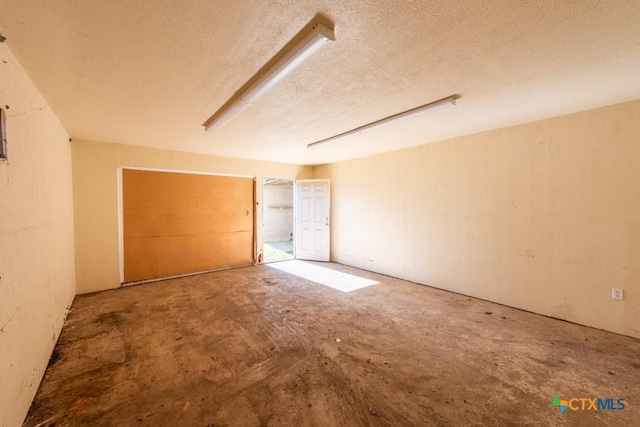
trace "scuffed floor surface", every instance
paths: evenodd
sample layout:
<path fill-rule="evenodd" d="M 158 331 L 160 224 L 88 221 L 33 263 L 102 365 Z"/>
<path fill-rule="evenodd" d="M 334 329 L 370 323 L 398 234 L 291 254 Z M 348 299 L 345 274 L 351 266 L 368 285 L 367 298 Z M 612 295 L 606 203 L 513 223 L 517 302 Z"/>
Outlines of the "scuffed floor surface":
<path fill-rule="evenodd" d="M 372 279 L 381 283 L 346 293 L 321 285 L 265 265 L 231 270 L 80 296 L 76 298 L 42 383 L 27 418 L 25 425 L 160 426 L 457 426 L 640 425 L 640 340 L 613 334 L 335 264 L 316 264 Z M 567 410 L 561 415 L 550 405 L 555 395 L 561 399 L 609 397 L 625 399 L 626 410 Z"/>

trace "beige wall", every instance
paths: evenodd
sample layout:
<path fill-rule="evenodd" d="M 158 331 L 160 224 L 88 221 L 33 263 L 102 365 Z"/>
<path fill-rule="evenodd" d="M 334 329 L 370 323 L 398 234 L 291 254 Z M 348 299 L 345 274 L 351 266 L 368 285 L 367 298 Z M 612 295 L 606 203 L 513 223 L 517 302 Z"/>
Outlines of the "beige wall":
<path fill-rule="evenodd" d="M 332 179 L 332 260 L 445 289 L 640 338 L 640 101 L 422 146 L 415 148 L 316 168 L 315 177 Z M 611 287 L 624 287 L 625 301 L 611 301 Z"/>
<path fill-rule="evenodd" d="M 7 111 L 8 161 L 0 160 L 0 426 L 21 425 L 37 389 L 75 293 L 71 164 L 70 146 L 67 133 L 5 44 L 0 45 L 0 104 L 10 106 Z"/>
<path fill-rule="evenodd" d="M 300 179 L 309 178 L 313 171 L 311 167 L 209 156 L 115 144 L 74 140 L 72 144 L 74 201 L 75 214 L 77 290 L 79 294 L 114 288 L 120 285 L 119 272 L 118 205 L 117 168 L 123 166 L 204 172 L 249 175 L 257 177 L 257 202 L 262 200 L 262 178 L 266 176 L 288 179 Z M 262 246 L 261 235 L 261 227 L 258 226 L 258 248 Z M 261 212 L 259 208 L 257 223 L 262 224 Z"/>

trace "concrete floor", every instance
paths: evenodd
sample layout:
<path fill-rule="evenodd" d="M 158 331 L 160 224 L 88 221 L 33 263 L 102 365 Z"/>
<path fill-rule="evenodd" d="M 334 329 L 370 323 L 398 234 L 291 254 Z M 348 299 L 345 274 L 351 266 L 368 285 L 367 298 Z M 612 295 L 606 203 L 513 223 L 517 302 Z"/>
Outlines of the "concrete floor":
<path fill-rule="evenodd" d="M 24 425 L 161 426 L 352 426 L 581 425 L 640 425 L 640 340 L 597 330 L 335 264 L 317 264 L 376 280 L 381 284 L 346 293 L 320 285 L 265 265 L 231 270 L 80 296 L 76 298 L 45 376 Z M 626 410 L 567 411 L 561 416 L 549 405 L 557 394 L 561 399 L 606 397 L 625 398 Z"/>

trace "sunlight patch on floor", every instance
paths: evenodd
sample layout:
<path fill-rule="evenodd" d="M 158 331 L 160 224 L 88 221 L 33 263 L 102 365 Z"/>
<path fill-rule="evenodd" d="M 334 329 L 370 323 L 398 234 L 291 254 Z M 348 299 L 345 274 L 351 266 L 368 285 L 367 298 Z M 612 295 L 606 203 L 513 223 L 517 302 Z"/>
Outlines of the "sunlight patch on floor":
<path fill-rule="evenodd" d="M 350 274 L 296 260 L 287 261 L 269 264 L 268 266 L 329 287 L 344 292 L 349 292 L 378 284 L 379 282 Z"/>

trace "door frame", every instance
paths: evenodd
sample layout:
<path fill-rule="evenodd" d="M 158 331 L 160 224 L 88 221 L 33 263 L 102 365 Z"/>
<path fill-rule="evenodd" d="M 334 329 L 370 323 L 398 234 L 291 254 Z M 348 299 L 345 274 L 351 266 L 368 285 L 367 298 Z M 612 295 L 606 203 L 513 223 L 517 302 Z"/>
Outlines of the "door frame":
<path fill-rule="evenodd" d="M 297 180 L 294 178 L 278 178 L 271 176 L 262 176 L 261 201 L 261 215 L 262 223 L 260 231 L 261 231 L 261 246 L 257 249 L 261 256 L 260 264 L 268 264 L 264 260 L 264 245 L 265 241 L 264 224 L 264 216 L 267 208 L 264 202 L 265 186 L 265 180 L 268 179 L 288 181 L 292 183 L 292 220 L 293 256 L 294 260 L 296 257 L 296 251 L 295 247 L 296 237 L 295 227 L 296 223 L 296 184 Z"/>
<path fill-rule="evenodd" d="M 178 173 L 196 175 L 219 176 L 232 177 L 253 179 L 253 213 L 254 217 L 253 236 L 253 253 L 254 265 L 256 261 L 256 250 L 257 246 L 256 239 L 257 234 L 256 225 L 256 175 L 250 175 L 221 173 L 160 168 L 152 168 L 132 166 L 117 166 L 117 199 L 118 230 L 119 270 L 119 282 L 122 287 L 163 280 L 200 274 L 207 272 L 207 271 L 184 274 L 168 277 L 150 279 L 132 282 L 124 283 L 124 237 L 123 186 L 123 169 L 156 172 Z"/>

